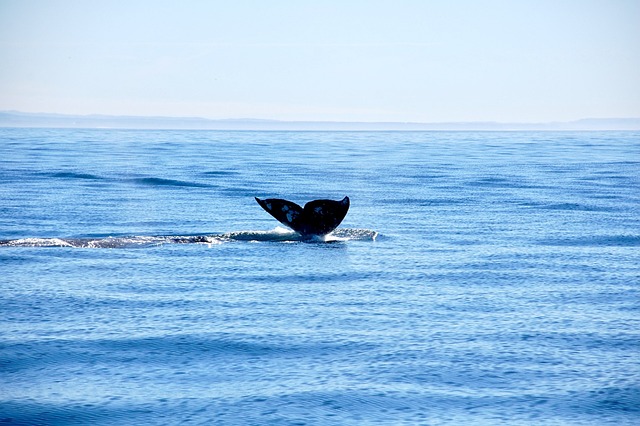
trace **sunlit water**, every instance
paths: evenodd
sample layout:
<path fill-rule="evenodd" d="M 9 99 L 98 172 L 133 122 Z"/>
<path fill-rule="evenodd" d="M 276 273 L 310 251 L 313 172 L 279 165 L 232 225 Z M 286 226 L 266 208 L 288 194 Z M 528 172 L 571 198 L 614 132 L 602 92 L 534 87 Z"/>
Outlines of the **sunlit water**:
<path fill-rule="evenodd" d="M 13 425 L 326 424 L 484 424 L 587 425 L 640 424 L 640 132 L 551 133 L 547 132 L 253 132 L 0 129 L 0 422 Z M 348 194 L 352 206 L 341 227 L 325 240 L 304 241 L 281 226 L 255 203 L 253 196 L 285 198 L 301 204 L 316 198 L 340 199 Z"/>

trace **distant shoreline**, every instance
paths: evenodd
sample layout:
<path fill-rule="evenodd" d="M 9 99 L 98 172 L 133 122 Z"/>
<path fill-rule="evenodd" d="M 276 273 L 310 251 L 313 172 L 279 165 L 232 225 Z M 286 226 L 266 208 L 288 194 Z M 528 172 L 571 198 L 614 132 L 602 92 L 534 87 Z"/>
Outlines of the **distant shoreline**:
<path fill-rule="evenodd" d="M 189 130 L 244 130 L 265 131 L 269 130 L 280 131 L 599 131 L 640 130 L 640 118 L 591 118 L 565 122 L 533 123 L 469 122 L 421 123 L 413 122 L 351 122 L 329 121 L 288 121 L 253 119 L 210 119 L 194 117 L 160 117 L 93 115 L 75 115 L 40 113 L 27 113 L 15 111 L 2 111 L 0 115 L 0 128 L 65 128 L 110 129 Z"/>

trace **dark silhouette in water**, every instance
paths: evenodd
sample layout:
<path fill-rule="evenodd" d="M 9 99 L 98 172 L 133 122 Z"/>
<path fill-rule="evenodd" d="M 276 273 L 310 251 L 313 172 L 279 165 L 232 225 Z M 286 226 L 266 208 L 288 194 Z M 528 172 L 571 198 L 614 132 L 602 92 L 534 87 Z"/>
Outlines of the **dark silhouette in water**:
<path fill-rule="evenodd" d="M 342 222 L 348 211 L 350 204 L 349 197 L 344 197 L 341 201 L 327 200 L 316 200 L 306 203 L 303 208 L 293 202 L 281 199 L 261 199 L 254 197 L 260 206 L 280 222 L 290 228 L 304 236 L 322 236 L 330 233 Z"/>

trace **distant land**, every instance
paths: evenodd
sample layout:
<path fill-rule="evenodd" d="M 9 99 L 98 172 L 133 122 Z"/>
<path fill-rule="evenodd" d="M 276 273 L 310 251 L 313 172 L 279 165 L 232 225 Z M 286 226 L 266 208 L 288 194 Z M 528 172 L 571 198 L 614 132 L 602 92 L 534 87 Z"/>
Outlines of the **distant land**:
<path fill-rule="evenodd" d="M 528 123 L 476 122 L 452 122 L 430 123 L 408 122 L 352 122 L 330 121 L 288 121 L 253 119 L 210 119 L 194 117 L 160 117 L 93 115 L 71 115 L 47 113 L 27 113 L 15 111 L 0 111 L 0 127 L 88 128 L 105 129 L 164 129 L 187 130 L 262 130 L 329 131 L 333 130 L 342 131 L 469 131 L 473 130 L 484 131 L 533 130 L 545 131 L 558 130 L 640 130 L 640 118 L 590 118 L 565 122 Z"/>

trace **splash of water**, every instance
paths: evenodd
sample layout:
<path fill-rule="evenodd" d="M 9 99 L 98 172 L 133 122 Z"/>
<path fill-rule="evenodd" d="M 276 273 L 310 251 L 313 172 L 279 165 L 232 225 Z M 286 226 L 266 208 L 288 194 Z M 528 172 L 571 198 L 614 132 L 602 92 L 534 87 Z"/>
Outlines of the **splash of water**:
<path fill-rule="evenodd" d="M 298 242 L 327 243 L 357 241 L 375 241 L 379 235 L 377 231 L 362 229 L 349 228 L 339 229 L 328 235 L 309 238 L 304 237 L 294 231 L 279 226 L 272 230 L 262 231 L 255 231 L 247 230 L 208 235 L 162 236 L 135 236 L 92 238 L 28 238 L 8 240 L 0 240 L 0 247 L 60 247 L 83 248 L 122 248 L 155 246 L 167 244 L 221 244 L 231 242 Z"/>

